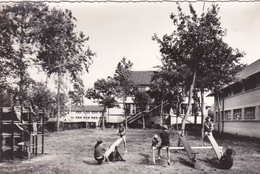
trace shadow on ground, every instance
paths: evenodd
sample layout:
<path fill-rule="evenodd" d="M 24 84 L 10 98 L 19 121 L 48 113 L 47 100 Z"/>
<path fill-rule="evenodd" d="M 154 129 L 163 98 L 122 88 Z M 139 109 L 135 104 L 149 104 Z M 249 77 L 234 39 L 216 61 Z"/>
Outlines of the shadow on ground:
<path fill-rule="evenodd" d="M 137 154 L 143 157 L 143 158 L 140 163 L 140 164 L 147 165 L 154 165 L 153 161 L 151 159 L 153 158 L 151 156 L 143 153 L 141 153 Z"/>

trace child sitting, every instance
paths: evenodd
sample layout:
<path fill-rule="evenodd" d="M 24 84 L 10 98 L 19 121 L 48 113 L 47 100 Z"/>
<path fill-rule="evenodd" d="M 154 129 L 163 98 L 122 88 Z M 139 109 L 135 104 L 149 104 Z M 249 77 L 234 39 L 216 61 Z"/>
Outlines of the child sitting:
<path fill-rule="evenodd" d="M 99 142 L 98 140 L 94 148 L 94 156 L 98 163 L 98 164 L 102 164 L 102 163 L 104 159 L 104 153 L 106 149 L 102 146 L 103 142 L 103 141 L 100 140 Z"/>
<path fill-rule="evenodd" d="M 219 164 L 219 168 L 222 169 L 230 169 L 233 165 L 233 157 L 232 159 L 233 150 L 230 148 L 229 147 L 226 151 L 226 152 L 221 158 Z"/>

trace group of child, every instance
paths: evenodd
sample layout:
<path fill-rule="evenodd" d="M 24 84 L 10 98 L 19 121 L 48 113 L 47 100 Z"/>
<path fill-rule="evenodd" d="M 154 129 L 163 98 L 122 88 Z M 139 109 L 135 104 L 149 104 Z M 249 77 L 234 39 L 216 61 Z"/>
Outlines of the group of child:
<path fill-rule="evenodd" d="M 223 155 L 219 161 L 218 168 L 223 169 L 230 169 L 233 165 L 233 160 L 232 156 L 233 152 L 232 148 L 228 147 L 225 154 Z M 206 117 L 204 124 L 204 133 L 203 144 L 204 146 L 205 139 L 207 135 L 210 136 L 212 136 L 212 132 L 214 128 L 212 121 L 211 123 L 211 119 L 210 117 Z"/>
<path fill-rule="evenodd" d="M 166 125 L 162 126 L 162 132 L 159 133 L 159 137 L 156 133 L 152 139 L 152 143 L 151 148 L 156 147 L 158 150 L 158 159 L 162 158 L 161 150 L 162 148 L 166 148 L 168 161 L 167 162 L 169 166 L 170 164 L 170 149 L 169 151 L 170 144 L 170 133 L 166 130 L 169 128 Z M 219 162 L 218 167 L 221 169 L 230 169 L 233 165 L 233 160 L 232 156 L 233 152 L 232 148 L 228 148 L 225 153 L 221 158 Z M 98 141 L 94 149 L 94 156 L 95 158 L 98 162 L 98 164 L 102 164 L 104 157 L 103 155 L 106 149 L 102 147 L 102 141 Z M 205 138 L 207 134 L 208 135 L 212 136 L 213 127 L 213 123 L 211 121 L 210 117 L 206 117 L 204 124 L 204 133 L 205 137 L 203 139 L 203 145 L 204 145 Z M 125 151 L 126 152 L 127 152 L 126 147 L 125 133 L 125 129 L 123 125 L 121 124 L 119 128 L 117 133 L 123 140 Z"/>

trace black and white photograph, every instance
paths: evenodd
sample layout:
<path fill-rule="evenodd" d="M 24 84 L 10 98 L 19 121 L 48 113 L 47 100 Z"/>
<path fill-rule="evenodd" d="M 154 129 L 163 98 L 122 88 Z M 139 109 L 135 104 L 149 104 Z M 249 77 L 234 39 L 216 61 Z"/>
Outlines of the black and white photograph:
<path fill-rule="evenodd" d="M 108 174 L 112 173 L 129 174 L 167 174 L 208 173 L 215 174 L 259 173 L 260 169 L 260 14 L 260 1 L 217 1 L 133 0 L 120 1 L 116 0 L 93 0 L 73 1 L 54 0 L 24 1 L 13 0 L 0 2 L 0 174 Z"/>

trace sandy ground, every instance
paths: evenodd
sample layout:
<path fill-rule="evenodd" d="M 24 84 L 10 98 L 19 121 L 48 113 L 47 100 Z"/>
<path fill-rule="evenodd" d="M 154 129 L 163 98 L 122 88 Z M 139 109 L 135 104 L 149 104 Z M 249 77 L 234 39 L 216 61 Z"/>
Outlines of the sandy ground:
<path fill-rule="evenodd" d="M 126 162 L 120 161 L 112 162 L 98 165 L 93 156 L 93 147 L 97 140 L 103 140 L 105 146 L 109 146 L 118 139 L 115 129 L 110 128 L 105 130 L 95 129 L 88 129 L 68 130 L 57 133 L 48 133 L 45 138 L 45 153 L 37 156 L 33 156 L 30 161 L 25 159 L 21 160 L 17 159 L 13 161 L 4 162 L 0 163 L 0 173 L 5 174 L 31 174 L 54 174 L 58 173 L 65 174 L 105 174 L 116 173 L 125 174 L 132 173 L 136 174 L 183 173 L 260 173 L 260 144 L 259 140 L 230 136 L 221 137 L 215 136 L 217 143 L 225 149 L 230 145 L 234 150 L 234 166 L 229 170 L 221 170 L 216 168 L 217 162 L 216 155 L 212 149 L 200 150 L 195 150 L 197 153 L 197 162 L 200 166 L 202 170 L 197 170 L 191 167 L 188 157 L 185 151 L 181 150 L 178 151 L 174 150 L 171 151 L 171 166 L 167 165 L 166 153 L 164 150 L 162 160 L 157 160 L 155 165 L 152 160 L 151 139 L 154 134 L 160 132 L 160 130 L 152 129 L 128 129 L 126 137 L 127 139 L 127 153 L 124 152 L 123 143 L 119 147 L 119 151 Z M 201 146 L 201 139 L 198 134 L 192 132 L 188 132 L 187 139 L 192 146 Z M 178 138 L 177 134 L 175 130 L 171 130 L 171 146 L 177 146 Z"/>

